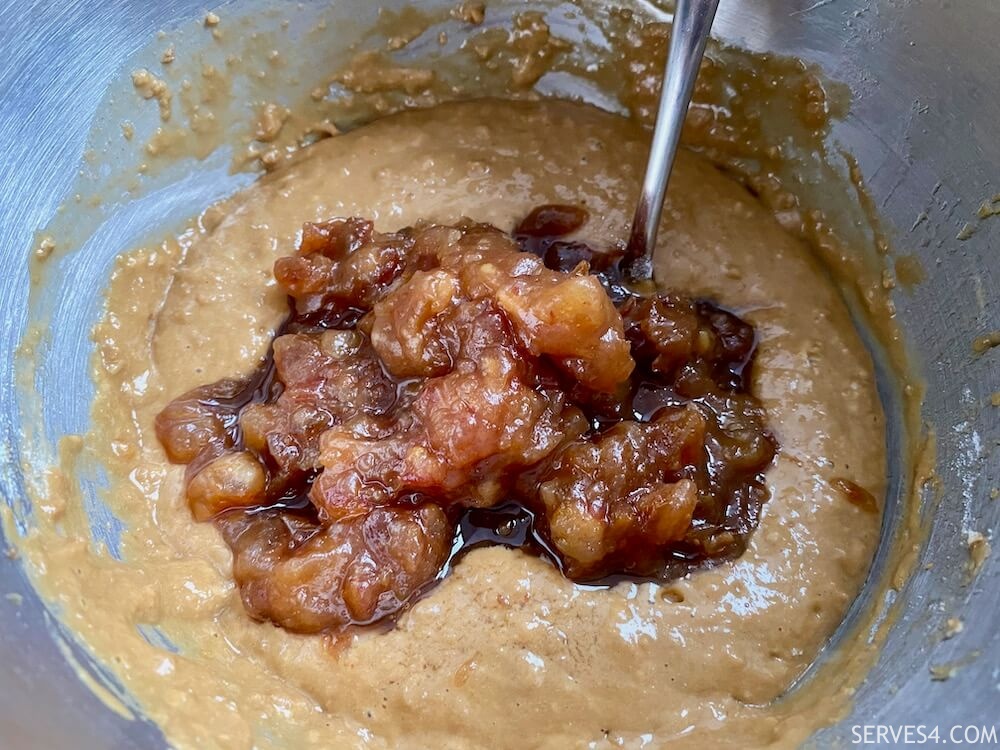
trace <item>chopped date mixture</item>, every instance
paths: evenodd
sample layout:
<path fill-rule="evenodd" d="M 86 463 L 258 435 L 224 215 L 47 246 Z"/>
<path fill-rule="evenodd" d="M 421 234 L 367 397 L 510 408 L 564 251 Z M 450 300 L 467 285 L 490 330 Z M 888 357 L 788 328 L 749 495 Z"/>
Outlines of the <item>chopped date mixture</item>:
<path fill-rule="evenodd" d="M 628 293 L 617 272 L 617 256 L 568 238 L 588 219 L 583 208 L 542 205 L 509 235 L 482 224 L 422 225 L 387 234 L 375 233 L 371 222 L 355 218 L 305 225 L 297 254 L 277 260 L 274 275 L 289 296 L 291 311 L 264 364 L 248 381 L 224 380 L 180 396 L 159 413 L 155 428 L 171 462 L 186 464 L 186 497 L 195 519 L 215 522 L 234 553 L 234 574 L 249 614 L 296 632 L 336 631 L 394 616 L 435 582 L 462 549 L 488 542 L 522 547 L 550 558 L 566 576 L 581 582 L 609 581 L 619 576 L 664 580 L 743 553 L 767 494 L 762 475 L 776 451 L 762 408 L 746 387 L 756 339 L 749 324 L 710 303 L 670 294 L 642 298 Z"/>

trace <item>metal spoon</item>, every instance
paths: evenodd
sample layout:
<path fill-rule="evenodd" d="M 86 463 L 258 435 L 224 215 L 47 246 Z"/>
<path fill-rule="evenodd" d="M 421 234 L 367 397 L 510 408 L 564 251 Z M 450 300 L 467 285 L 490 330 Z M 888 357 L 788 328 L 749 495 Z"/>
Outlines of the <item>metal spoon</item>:
<path fill-rule="evenodd" d="M 653 282 L 653 254 L 668 181 L 672 170 L 682 129 L 719 0 L 677 0 L 674 13 L 669 51 L 660 95 L 657 119 L 643 183 L 622 267 L 626 279 L 634 285 Z"/>

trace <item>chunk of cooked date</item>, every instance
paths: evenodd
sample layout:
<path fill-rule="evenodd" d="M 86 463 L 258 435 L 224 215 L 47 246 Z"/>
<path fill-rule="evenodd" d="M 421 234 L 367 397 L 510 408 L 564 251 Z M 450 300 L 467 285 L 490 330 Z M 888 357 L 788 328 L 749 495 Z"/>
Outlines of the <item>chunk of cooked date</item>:
<path fill-rule="evenodd" d="M 317 333 L 284 335 L 274 340 L 273 353 L 276 378 L 284 387 L 274 402 L 251 404 L 243 410 L 240 420 L 245 445 L 259 455 L 265 455 L 274 462 L 278 472 L 273 472 L 271 496 L 282 494 L 287 483 L 319 468 L 319 438 L 323 432 L 357 413 L 384 413 L 396 399 L 396 384 L 386 377 L 376 356 L 364 336 L 356 331 L 329 330 Z"/>
<path fill-rule="evenodd" d="M 395 614 L 438 575 L 450 548 L 454 531 L 441 509 L 431 504 L 414 509 L 375 509 L 368 514 L 323 527 L 294 515 L 264 512 L 255 514 L 232 513 L 219 517 L 216 523 L 233 552 L 233 571 L 245 608 L 254 618 L 270 621 L 293 632 L 310 633 L 341 629 L 349 624 L 366 624 Z"/>
<path fill-rule="evenodd" d="M 277 281 L 294 300 L 297 314 L 305 318 L 316 317 L 334 318 L 348 308 L 368 310 L 405 269 L 413 246 L 413 240 L 407 233 L 374 234 L 372 222 L 360 219 L 337 219 L 323 224 L 306 224 L 298 254 L 279 258 L 275 263 L 274 274 Z"/>
<path fill-rule="evenodd" d="M 587 426 L 581 411 L 535 391 L 517 354 L 500 345 L 482 350 L 476 361 L 464 360 L 448 375 L 427 380 L 413 398 L 412 404 L 392 420 L 356 419 L 323 433 L 320 460 L 324 468 L 313 484 L 310 497 L 324 519 L 337 519 L 365 513 L 373 507 L 389 504 L 414 494 L 443 505 L 488 506 L 500 501 L 517 471 L 537 463 L 567 440 L 581 434 Z"/>
<path fill-rule="evenodd" d="M 299 254 L 307 256 L 321 256 L 337 261 L 346 259 L 349 255 L 355 252 L 371 239 L 373 232 L 373 223 L 368 220 L 356 217 L 340 218 L 325 222 L 304 224 L 299 244 Z"/>
<path fill-rule="evenodd" d="M 712 416 L 705 437 L 705 448 L 710 460 L 699 478 L 702 489 L 696 520 L 697 531 L 688 539 L 694 551 L 709 557 L 731 557 L 742 553 L 748 536 L 757 525 L 761 508 L 768 495 L 762 474 L 772 462 L 777 450 L 777 442 L 767 429 L 764 409 L 757 400 L 747 393 L 714 392 L 703 396 L 698 400 Z"/>
<path fill-rule="evenodd" d="M 575 231 L 585 224 L 589 217 L 589 213 L 585 208 L 571 205 L 553 204 L 544 204 L 535 208 L 518 224 L 513 233 L 515 239 L 526 238 L 546 240 L 565 236 Z"/>
<path fill-rule="evenodd" d="M 156 431 L 172 462 L 188 464 L 185 493 L 195 519 L 204 520 L 233 507 L 248 507 L 271 504 L 319 468 L 319 437 L 326 429 L 357 413 L 384 413 L 396 399 L 396 384 L 387 377 L 364 335 L 358 332 L 330 330 L 306 334 L 289 334 L 276 338 L 272 347 L 275 382 L 281 386 L 279 395 L 270 402 L 253 402 L 253 391 L 263 386 L 253 378 L 245 382 L 227 381 L 190 392 L 172 402 L 156 417 Z M 244 450 L 234 452 L 238 442 Z"/>
<path fill-rule="evenodd" d="M 700 323 L 694 304 L 689 300 L 672 295 L 661 295 L 653 297 L 631 297 L 619 309 L 624 322 L 626 336 L 631 343 L 634 356 L 648 366 L 653 372 L 667 376 L 671 375 L 694 355 L 698 343 Z"/>
<path fill-rule="evenodd" d="M 583 268 L 568 274 L 548 269 L 539 257 L 520 251 L 511 238 L 491 227 L 478 226 L 467 230 L 455 244 L 442 250 L 439 255 L 442 267 L 457 273 L 468 296 L 474 298 L 491 297 L 508 318 L 527 350 L 534 356 L 547 356 L 586 386 L 601 391 L 613 391 L 628 379 L 634 367 L 629 345 L 625 338 L 622 319 L 599 281 Z"/>
<path fill-rule="evenodd" d="M 662 561 L 664 547 L 683 538 L 690 525 L 698 499 L 696 482 L 681 475 L 686 467 L 704 464 L 705 419 L 697 409 L 691 406 L 680 409 L 664 410 L 650 423 L 623 422 L 595 436 L 570 443 L 553 456 L 537 477 L 537 498 L 544 512 L 546 533 L 562 561 L 565 574 L 577 580 L 598 577 L 614 572 L 625 572 L 639 575 L 654 574 Z M 521 489 L 531 495 L 531 483 Z"/>
<path fill-rule="evenodd" d="M 448 283 L 431 279 L 449 276 L 446 272 L 439 270 L 431 274 L 416 273 L 410 282 L 401 286 L 358 325 L 361 330 L 370 330 L 373 347 L 387 370 L 397 378 L 431 378 L 448 374 L 462 361 L 476 363 L 484 351 L 500 346 L 516 354 L 526 374 L 532 365 L 530 353 L 523 352 L 509 320 L 492 300 L 452 300 L 446 304 L 427 300 L 426 295 L 435 293 L 434 289 L 447 288 Z M 434 308 L 434 314 L 420 314 L 426 308 Z"/>
<path fill-rule="evenodd" d="M 264 503 L 267 486 L 267 478 L 264 468 L 254 456 L 245 451 L 231 451 L 210 460 L 192 475 L 187 482 L 185 493 L 193 516 L 198 521 L 209 520 L 221 512 L 238 507 L 254 507 Z"/>
<path fill-rule="evenodd" d="M 396 377 L 432 377 L 445 374 L 452 369 L 460 344 L 460 328 L 455 319 L 461 292 L 457 276 L 441 269 L 429 271 L 418 271 L 403 285 L 375 305 L 371 317 L 366 323 L 370 330 L 372 345 L 387 369 Z"/>
<path fill-rule="evenodd" d="M 775 441 L 765 427 L 765 416 L 763 408 L 753 397 L 746 394 L 712 394 L 700 400 L 714 415 L 711 433 L 713 440 L 705 443 L 711 448 L 718 447 L 714 453 L 715 473 L 719 476 L 731 476 L 740 477 L 760 470 L 771 462 L 775 453 Z"/>
<path fill-rule="evenodd" d="M 373 303 L 371 294 L 355 298 L 355 304 L 368 308 L 374 303 L 374 320 L 369 324 L 374 345 L 396 376 L 428 376 L 445 373 L 454 356 L 447 344 L 449 308 L 487 299 L 506 315 L 515 334 L 531 357 L 546 356 L 586 386 L 601 391 L 613 391 L 627 380 L 634 366 L 621 318 L 599 281 L 581 269 L 571 274 L 549 270 L 538 257 L 521 251 L 509 236 L 490 226 L 467 223 L 458 228 L 433 226 L 417 227 L 405 235 L 376 235 L 347 259 L 368 253 L 374 245 L 397 246 L 405 240 L 414 257 L 406 261 L 407 269 L 394 265 L 377 291 L 382 296 Z M 286 286 L 292 296 L 298 298 L 298 289 Z M 276 266 L 279 281 L 286 282 Z"/>
<path fill-rule="evenodd" d="M 631 297 L 619 307 L 636 360 L 670 383 L 677 394 L 686 399 L 698 398 L 718 392 L 746 391 L 746 372 L 753 356 L 756 342 L 754 328 L 734 314 L 704 301 L 695 301 L 671 294 L 647 298 Z"/>
<path fill-rule="evenodd" d="M 236 422 L 240 404 L 238 402 L 244 385 L 236 380 L 228 379 L 194 389 L 171 401 L 154 419 L 154 428 L 158 439 L 171 462 L 189 464 L 204 453 L 219 454 L 232 445 L 232 427 Z"/>
<path fill-rule="evenodd" d="M 741 369 L 751 357 L 756 343 L 756 334 L 753 327 L 733 313 L 704 301 L 696 303 L 699 315 L 706 320 L 713 335 L 713 350 L 714 358 L 728 367 Z"/>

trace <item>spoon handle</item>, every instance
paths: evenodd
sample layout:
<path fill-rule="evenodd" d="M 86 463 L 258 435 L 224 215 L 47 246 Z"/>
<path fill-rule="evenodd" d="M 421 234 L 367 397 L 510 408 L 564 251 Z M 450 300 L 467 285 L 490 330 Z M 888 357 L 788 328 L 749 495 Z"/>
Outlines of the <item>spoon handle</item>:
<path fill-rule="evenodd" d="M 677 0 L 674 13 L 669 50 L 659 102 L 656 124 L 641 191 L 624 260 L 624 268 L 631 281 L 641 281 L 651 279 L 653 275 L 652 255 L 656 245 L 657 234 L 667 186 L 693 90 L 719 0 Z"/>

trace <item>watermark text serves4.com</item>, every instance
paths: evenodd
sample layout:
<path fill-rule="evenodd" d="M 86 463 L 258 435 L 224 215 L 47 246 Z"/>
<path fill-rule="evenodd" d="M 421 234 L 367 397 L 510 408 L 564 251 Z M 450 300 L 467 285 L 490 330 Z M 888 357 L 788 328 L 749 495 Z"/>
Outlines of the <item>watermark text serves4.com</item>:
<path fill-rule="evenodd" d="M 866 724 L 851 726 L 851 744 L 868 747 L 881 745 L 891 747 L 903 745 L 961 745 L 987 747 L 1000 747 L 1000 725 L 993 724 L 940 726 L 932 725 L 903 724 L 897 725 Z"/>

